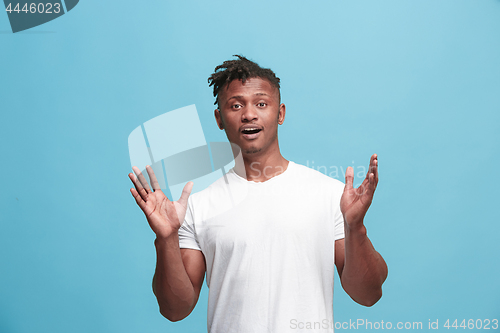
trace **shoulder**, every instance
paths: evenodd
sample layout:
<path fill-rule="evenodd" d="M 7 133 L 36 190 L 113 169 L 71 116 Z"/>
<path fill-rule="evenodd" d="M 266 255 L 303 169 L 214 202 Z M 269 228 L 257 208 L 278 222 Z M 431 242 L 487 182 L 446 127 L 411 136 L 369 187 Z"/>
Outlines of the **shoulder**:
<path fill-rule="evenodd" d="M 193 202 L 204 201 L 212 197 L 220 195 L 226 190 L 226 184 L 227 186 L 224 175 L 210 185 L 204 189 L 195 193 L 191 194 L 190 199 Z M 226 180 L 228 175 L 229 174 L 226 174 Z"/>
<path fill-rule="evenodd" d="M 235 172 L 230 171 L 220 178 L 204 189 L 191 195 L 188 202 L 188 207 L 196 217 L 196 220 L 205 220 L 210 217 L 215 216 L 230 209 L 236 202 L 241 202 L 247 193 L 247 190 L 243 184 L 234 173 Z"/>

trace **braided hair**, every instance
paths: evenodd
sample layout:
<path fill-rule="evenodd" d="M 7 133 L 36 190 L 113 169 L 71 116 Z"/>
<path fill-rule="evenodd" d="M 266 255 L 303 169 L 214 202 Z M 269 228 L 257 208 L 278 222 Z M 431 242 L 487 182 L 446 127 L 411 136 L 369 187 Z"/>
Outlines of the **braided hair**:
<path fill-rule="evenodd" d="M 271 69 L 261 67 L 256 63 L 240 55 L 235 55 L 233 56 L 240 58 L 236 60 L 228 60 L 223 62 L 223 64 L 216 67 L 213 74 L 208 79 L 209 87 L 213 85 L 213 94 L 216 98 L 215 105 L 219 102 L 218 97 L 221 90 L 225 85 L 227 85 L 234 80 L 241 80 L 243 84 L 247 79 L 254 78 L 260 78 L 268 80 L 271 85 L 278 89 L 278 93 L 279 95 L 280 84 L 280 80 Z"/>

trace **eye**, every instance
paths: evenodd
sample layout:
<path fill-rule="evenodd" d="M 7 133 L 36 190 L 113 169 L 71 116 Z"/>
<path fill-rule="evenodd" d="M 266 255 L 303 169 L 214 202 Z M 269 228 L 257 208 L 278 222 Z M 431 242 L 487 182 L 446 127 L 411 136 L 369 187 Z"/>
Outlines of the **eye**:
<path fill-rule="evenodd" d="M 230 107 L 235 110 L 242 108 L 241 107 L 243 106 L 239 104 L 235 104 Z"/>
<path fill-rule="evenodd" d="M 267 105 L 267 103 L 261 102 L 257 104 L 257 106 L 262 107 L 266 107 Z"/>

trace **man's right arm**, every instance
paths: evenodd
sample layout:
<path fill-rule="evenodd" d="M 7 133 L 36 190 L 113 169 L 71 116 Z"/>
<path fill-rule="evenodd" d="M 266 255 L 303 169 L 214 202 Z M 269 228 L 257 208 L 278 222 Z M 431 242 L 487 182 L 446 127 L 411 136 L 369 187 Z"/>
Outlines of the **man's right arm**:
<path fill-rule="evenodd" d="M 132 167 L 137 177 L 130 172 L 129 176 L 135 187 L 131 189 L 131 193 L 139 206 L 144 213 L 151 228 L 156 235 L 155 243 L 157 254 L 157 262 L 155 274 L 153 280 L 153 291 L 157 298 L 161 314 L 171 321 L 178 321 L 188 316 L 196 305 L 203 281 L 206 265 L 202 251 L 190 249 L 180 249 L 178 232 L 185 218 L 188 200 L 193 184 L 189 181 L 184 188 L 181 197 L 175 203 L 169 200 L 162 191 L 151 167 L 146 167 L 152 186 L 151 190 L 147 181 L 138 168 Z"/>
<path fill-rule="evenodd" d="M 206 266 L 204 257 L 201 251 L 192 249 L 180 249 L 178 235 L 176 232 L 167 239 L 156 239 L 155 243 L 157 255 L 157 261 L 155 274 L 153 278 L 153 291 L 157 299 L 160 311 L 163 316 L 171 321 L 178 321 L 183 319 L 191 313 L 197 302 L 200 292 L 205 274 Z"/>

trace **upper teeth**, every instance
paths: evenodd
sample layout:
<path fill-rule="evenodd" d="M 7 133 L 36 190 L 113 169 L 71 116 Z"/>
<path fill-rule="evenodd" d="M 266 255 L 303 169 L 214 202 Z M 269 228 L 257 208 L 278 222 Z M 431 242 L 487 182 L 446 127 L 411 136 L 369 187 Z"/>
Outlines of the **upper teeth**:
<path fill-rule="evenodd" d="M 245 128 L 244 130 L 246 131 L 257 130 L 257 128 Z"/>

